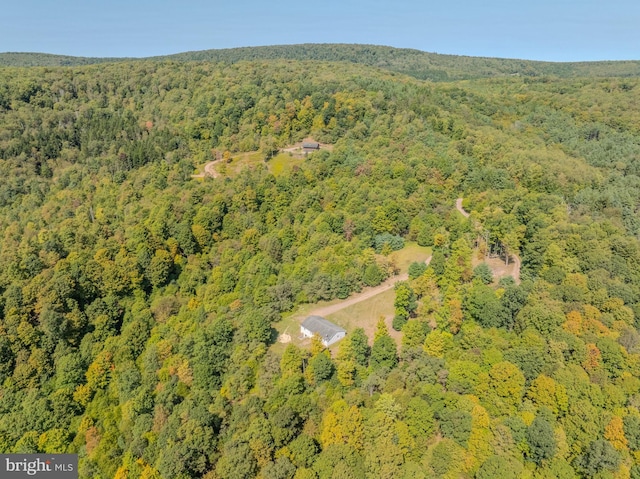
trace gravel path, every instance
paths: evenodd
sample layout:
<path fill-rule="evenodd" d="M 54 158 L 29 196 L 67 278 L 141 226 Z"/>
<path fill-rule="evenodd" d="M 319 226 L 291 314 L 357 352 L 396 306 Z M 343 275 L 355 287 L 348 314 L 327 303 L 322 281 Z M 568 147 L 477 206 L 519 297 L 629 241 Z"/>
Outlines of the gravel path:
<path fill-rule="evenodd" d="M 408 273 L 407 273 L 389 278 L 378 286 L 367 288 L 362 292 L 351 296 L 343 301 L 335 304 L 322 307 L 309 312 L 307 316 L 315 315 L 325 317 L 329 315 L 353 305 L 371 298 L 388 290 L 393 288 L 397 282 L 409 280 Z M 433 256 L 429 256 L 425 261 L 425 264 L 429 264 Z"/>
<path fill-rule="evenodd" d="M 463 208 L 462 206 L 463 198 L 458 198 L 456 201 L 456 207 L 459 212 L 464 216 L 468 218 L 470 215 L 470 213 L 466 212 Z"/>
<path fill-rule="evenodd" d="M 204 173 L 197 174 L 191 175 L 193 179 L 194 178 L 203 178 L 207 176 L 213 177 L 214 178 L 218 178 L 220 175 L 215 171 L 214 166 L 222 160 L 215 160 L 206 164 L 204 168 Z"/>

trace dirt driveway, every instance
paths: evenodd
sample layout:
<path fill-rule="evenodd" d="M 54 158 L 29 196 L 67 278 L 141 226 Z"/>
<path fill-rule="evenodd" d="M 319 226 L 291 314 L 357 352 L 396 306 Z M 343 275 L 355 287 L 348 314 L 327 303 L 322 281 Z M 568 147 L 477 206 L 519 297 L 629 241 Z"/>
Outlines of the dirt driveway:
<path fill-rule="evenodd" d="M 310 311 L 306 316 L 315 315 L 325 317 L 336 312 L 373 297 L 384 292 L 394 288 L 395 284 L 399 282 L 409 280 L 408 272 L 400 275 L 389 278 L 379 285 L 374 287 L 365 288 L 363 292 L 353 295 L 343 301 L 332 305 L 326 306 Z M 429 264 L 433 256 L 429 256 L 425 261 L 425 264 Z"/>
<path fill-rule="evenodd" d="M 214 169 L 215 165 L 221 161 L 223 160 L 215 160 L 210 162 L 209 162 L 205 165 L 204 169 L 204 173 L 196 174 L 190 176 L 193 178 L 203 178 L 208 176 L 211 177 L 216 178 L 220 177 L 219 173 Z"/>

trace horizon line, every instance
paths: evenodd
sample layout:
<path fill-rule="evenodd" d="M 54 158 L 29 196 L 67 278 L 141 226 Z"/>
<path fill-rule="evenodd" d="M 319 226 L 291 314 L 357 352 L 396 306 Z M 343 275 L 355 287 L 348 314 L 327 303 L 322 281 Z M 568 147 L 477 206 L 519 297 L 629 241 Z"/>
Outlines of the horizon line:
<path fill-rule="evenodd" d="M 354 46 L 387 48 L 395 50 L 403 50 L 426 54 L 450 57 L 459 57 L 483 59 L 523 61 L 540 63 L 561 64 L 592 63 L 598 63 L 613 62 L 617 63 L 630 62 L 638 62 L 640 59 L 610 59 L 588 60 L 574 60 L 564 61 L 532 59 L 513 57 L 500 57 L 447 53 L 442 53 L 406 47 L 397 47 L 388 45 L 361 43 L 343 43 L 301 43 L 257 45 L 252 45 L 218 48 L 208 48 L 193 50 L 188 50 L 171 53 L 143 56 L 95 56 L 75 55 L 64 53 L 54 53 L 42 51 L 10 51 L 0 52 L 0 55 L 44 55 L 56 57 L 65 57 L 77 59 L 126 61 L 147 60 L 176 56 L 191 53 L 200 53 L 214 51 L 224 51 L 246 49 L 255 49 L 275 47 L 300 46 Z"/>

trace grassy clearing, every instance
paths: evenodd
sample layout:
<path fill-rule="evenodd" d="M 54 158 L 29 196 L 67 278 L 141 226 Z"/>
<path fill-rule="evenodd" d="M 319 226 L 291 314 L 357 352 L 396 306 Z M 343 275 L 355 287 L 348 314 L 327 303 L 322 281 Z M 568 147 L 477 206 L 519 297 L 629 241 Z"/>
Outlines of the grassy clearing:
<path fill-rule="evenodd" d="M 215 171 L 223 177 L 233 177 L 240 173 L 240 171 L 246 168 L 268 168 L 270 172 L 277 176 L 291 172 L 294 166 L 300 166 L 305 162 L 304 158 L 294 157 L 287 153 L 280 153 L 267 162 L 264 161 L 263 156 L 260 152 L 244 152 L 234 155 L 229 163 L 221 162 L 217 163 L 214 167 Z M 198 167 L 194 174 L 201 174 L 204 170 L 204 164 Z"/>
<path fill-rule="evenodd" d="M 297 158 L 292 156 L 287 153 L 280 153 L 268 161 L 268 165 L 269 169 L 276 177 L 283 174 L 291 171 L 294 166 L 301 166 L 304 162 L 304 158 Z"/>
<path fill-rule="evenodd" d="M 283 316 L 282 320 L 272 326 L 279 335 L 285 333 L 291 335 L 291 343 L 299 347 L 311 344 L 308 339 L 300 339 L 300 323 L 313 311 L 320 307 L 339 303 L 343 300 L 336 299 L 331 301 L 323 301 L 316 303 L 299 305 L 293 312 L 287 313 Z M 287 344 L 276 343 L 271 347 L 277 352 L 282 352 Z"/>
<path fill-rule="evenodd" d="M 392 288 L 371 298 L 355 304 L 328 316 L 327 319 L 341 326 L 349 332 L 359 327 L 363 328 L 369 339 L 372 343 L 377 322 L 382 317 L 384 317 L 391 336 L 398 341 L 400 333 L 393 331 L 391 327 L 391 323 L 394 316 L 394 308 L 393 304 L 395 297 L 395 292 Z"/>
<path fill-rule="evenodd" d="M 399 268 L 402 274 L 403 273 L 407 272 L 411 263 L 416 262 L 424 262 L 428 257 L 432 255 L 432 248 L 421 246 L 414 242 L 407 241 L 403 249 L 393 252 L 389 256 Z"/>
<path fill-rule="evenodd" d="M 287 333 L 291 335 L 294 343 L 299 333 L 299 324 L 313 309 L 318 307 L 318 303 L 314 304 L 305 304 L 300 306 L 290 313 L 286 313 L 282 320 L 277 323 L 274 326 L 278 333 Z"/>
<path fill-rule="evenodd" d="M 244 152 L 233 156 L 230 163 L 221 162 L 215 166 L 216 171 L 223 176 L 236 176 L 243 168 L 262 168 L 264 164 L 262 156 L 260 152 Z"/>

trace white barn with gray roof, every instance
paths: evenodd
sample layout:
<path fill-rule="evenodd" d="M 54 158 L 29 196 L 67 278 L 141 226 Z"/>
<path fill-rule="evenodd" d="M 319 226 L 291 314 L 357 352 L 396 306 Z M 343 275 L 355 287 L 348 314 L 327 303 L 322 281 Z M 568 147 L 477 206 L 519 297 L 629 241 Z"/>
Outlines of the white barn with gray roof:
<path fill-rule="evenodd" d="M 301 334 L 305 337 L 311 338 L 317 333 L 320 337 L 324 346 L 327 347 L 345 337 L 346 333 L 346 330 L 319 316 L 308 316 L 301 324 Z"/>

